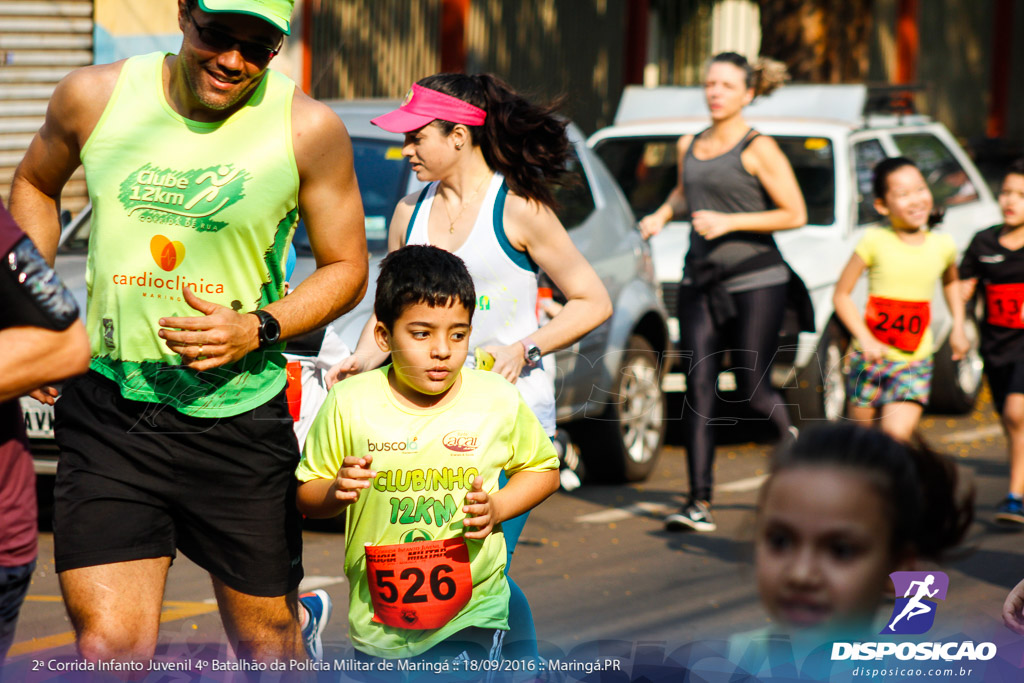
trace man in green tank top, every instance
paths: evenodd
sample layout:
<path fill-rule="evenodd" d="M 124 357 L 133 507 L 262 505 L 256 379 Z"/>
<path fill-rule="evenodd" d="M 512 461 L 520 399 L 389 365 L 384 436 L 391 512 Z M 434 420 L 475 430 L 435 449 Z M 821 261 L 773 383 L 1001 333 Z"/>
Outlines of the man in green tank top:
<path fill-rule="evenodd" d="M 366 291 L 367 264 L 363 216 L 348 132 L 334 113 L 268 67 L 289 31 L 294 0 L 178 0 L 178 22 L 184 36 L 178 55 L 157 53 L 73 71 L 56 86 L 44 122 L 15 174 L 10 210 L 52 264 L 59 239 L 59 194 L 77 166 L 84 165 L 94 212 L 88 264 L 90 372 L 66 384 L 56 410 L 56 437 L 62 452 L 55 493 L 55 560 L 81 655 L 88 660 L 151 659 L 156 648 L 164 583 L 177 549 L 210 572 L 229 642 L 241 658 L 261 661 L 299 659 L 322 656 L 321 636 L 331 609 L 326 594 L 296 596 L 302 574 L 300 518 L 295 508 L 295 469 L 299 456 L 284 395 L 283 341 L 322 326 L 353 307 Z M 318 270 L 283 299 L 284 259 L 300 215 L 313 244 Z M 32 394 L 51 405 L 56 391 L 43 387 Z"/>

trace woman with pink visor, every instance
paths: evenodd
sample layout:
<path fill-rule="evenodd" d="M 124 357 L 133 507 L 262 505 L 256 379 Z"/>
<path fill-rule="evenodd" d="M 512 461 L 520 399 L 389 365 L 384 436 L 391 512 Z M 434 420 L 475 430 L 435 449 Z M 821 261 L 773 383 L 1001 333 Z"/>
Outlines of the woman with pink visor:
<path fill-rule="evenodd" d="M 431 182 L 423 191 L 405 197 L 396 208 L 389 228 L 389 252 L 408 244 L 431 244 L 460 256 L 472 275 L 477 296 L 469 347 L 494 357 L 493 369 L 516 385 L 551 437 L 556 431 L 552 352 L 569 346 L 610 317 L 613 306 L 599 277 L 572 242 L 555 213 L 552 185 L 559 183 L 571 154 L 565 120 L 555 115 L 555 107 L 535 106 L 493 75 L 444 73 L 427 77 L 413 85 L 400 108 L 371 121 L 387 131 L 406 134 L 403 152 L 419 180 Z M 371 317 L 353 354 L 330 371 L 338 379 L 380 366 L 386 358 L 373 341 L 372 332 L 377 319 Z M 545 271 L 567 300 L 563 310 L 543 325 L 537 323 L 537 269 Z M 510 579 L 510 640 L 534 640 L 532 617 L 522 591 Z M 509 560 L 526 520 L 526 515 L 502 523 Z M 469 353 L 466 366 L 475 367 L 477 353 Z"/>

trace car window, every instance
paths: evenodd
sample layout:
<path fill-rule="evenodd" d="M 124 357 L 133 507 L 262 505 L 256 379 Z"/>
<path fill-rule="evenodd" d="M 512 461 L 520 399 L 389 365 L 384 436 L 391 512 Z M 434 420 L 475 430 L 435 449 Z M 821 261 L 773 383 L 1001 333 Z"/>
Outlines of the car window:
<path fill-rule="evenodd" d="M 364 209 L 367 242 L 370 253 L 386 253 L 388 226 L 398 201 L 404 196 L 408 181 L 409 166 L 402 156 L 400 142 L 365 138 L 353 138 L 354 165 Z M 304 224 L 300 221 L 293 239 L 298 253 L 312 254 L 311 248 Z"/>
<path fill-rule="evenodd" d="M 555 187 L 554 194 L 558 206 L 556 214 L 563 225 L 569 231 L 585 222 L 595 209 L 595 203 L 588 177 L 574 149 L 567 164 L 566 181 L 564 185 Z"/>
<path fill-rule="evenodd" d="M 977 190 L 963 168 L 943 142 L 931 133 L 909 133 L 907 134 L 894 134 L 893 138 L 903 155 L 911 159 L 917 164 L 932 190 L 936 206 L 949 206 L 971 202 L 980 199 Z"/>
<path fill-rule="evenodd" d="M 855 143 L 854 148 L 855 169 L 858 192 L 858 225 L 862 225 L 876 222 L 881 219 L 874 207 L 874 197 L 872 185 L 873 171 L 876 164 L 888 156 L 878 139 L 871 139 Z"/>
<path fill-rule="evenodd" d="M 819 137 L 787 136 L 772 136 L 789 160 L 804 198 L 807 209 L 807 224 L 812 225 L 831 225 L 835 220 L 835 180 L 834 157 L 831 140 Z"/>
<path fill-rule="evenodd" d="M 596 151 L 621 186 L 638 220 L 656 210 L 665 200 L 677 182 L 676 136 L 606 139 L 597 144 Z M 833 146 L 829 139 L 809 136 L 772 136 L 789 159 L 807 205 L 809 225 L 831 225 L 835 220 L 835 171 Z"/>
<path fill-rule="evenodd" d="M 677 182 L 676 144 L 678 136 L 667 137 L 606 139 L 598 143 L 595 150 L 621 187 L 637 219 L 652 213 L 663 203 Z"/>
<path fill-rule="evenodd" d="M 89 215 L 85 217 L 76 225 L 68 228 L 71 231 L 59 248 L 59 253 L 76 253 L 83 254 L 87 252 L 89 238 L 91 231 L 91 209 Z"/>

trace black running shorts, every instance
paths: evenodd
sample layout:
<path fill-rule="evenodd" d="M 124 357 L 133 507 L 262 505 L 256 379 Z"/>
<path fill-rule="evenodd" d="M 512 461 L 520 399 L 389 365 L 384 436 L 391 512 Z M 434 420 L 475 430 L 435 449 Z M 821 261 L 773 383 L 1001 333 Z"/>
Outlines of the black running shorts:
<path fill-rule="evenodd" d="M 165 405 L 125 400 L 115 383 L 92 371 L 67 383 L 55 409 L 55 436 L 61 451 L 55 487 L 54 536 L 57 572 L 90 566 L 158 557 L 174 557 L 176 548 L 232 589 L 253 596 L 272 597 L 294 591 L 303 575 L 301 560 L 301 519 L 295 505 L 295 471 L 300 455 L 283 391 L 265 405 L 236 416 L 221 418 L 190 418 Z"/>
<path fill-rule="evenodd" d="M 1024 362 L 1013 362 L 1002 365 L 991 365 L 986 362 L 985 371 L 996 410 L 1001 415 L 1008 395 L 1012 393 L 1024 393 Z"/>

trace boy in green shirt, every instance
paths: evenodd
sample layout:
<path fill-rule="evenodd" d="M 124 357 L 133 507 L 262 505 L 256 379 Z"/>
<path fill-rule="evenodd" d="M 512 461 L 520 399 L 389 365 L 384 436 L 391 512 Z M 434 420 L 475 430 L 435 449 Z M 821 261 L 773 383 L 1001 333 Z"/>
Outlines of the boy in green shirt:
<path fill-rule="evenodd" d="M 495 373 L 463 369 L 476 297 L 471 277 L 459 257 L 435 247 L 412 245 L 393 252 L 382 261 L 375 301 L 377 345 L 391 354 L 392 364 L 345 380 L 332 388 L 309 433 L 298 470 L 298 508 L 309 517 L 331 517 L 347 509 L 345 571 L 350 583 L 349 624 L 351 641 L 359 652 L 380 658 L 419 657 L 442 659 L 460 654 L 465 643 L 479 644 L 493 658 L 500 657 L 501 634 L 508 629 L 508 586 L 504 573 L 506 552 L 501 523 L 532 508 L 559 488 L 557 457 L 549 438 L 514 386 Z M 504 469 L 509 483 L 499 490 L 498 476 Z"/>

